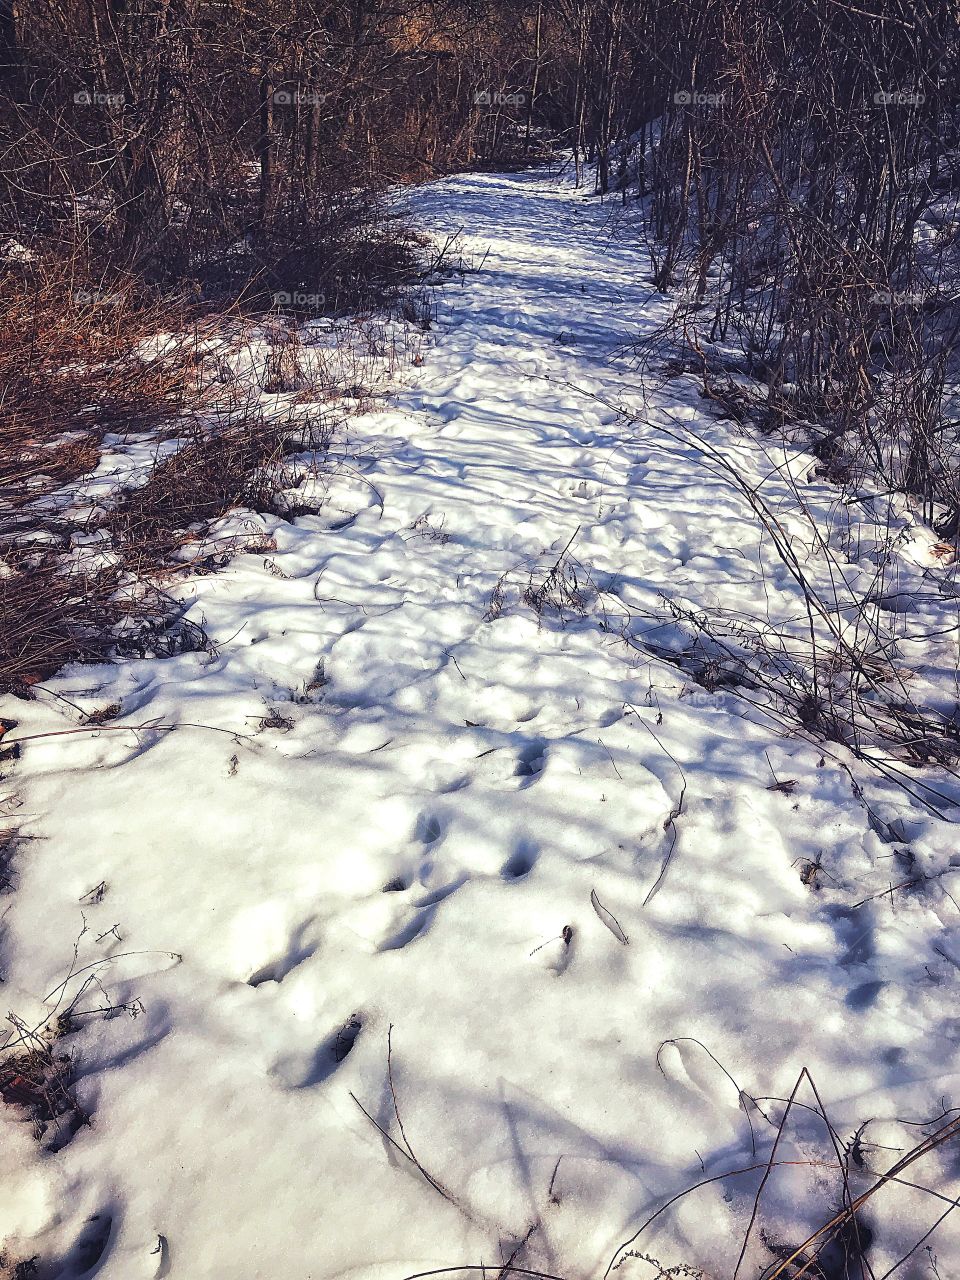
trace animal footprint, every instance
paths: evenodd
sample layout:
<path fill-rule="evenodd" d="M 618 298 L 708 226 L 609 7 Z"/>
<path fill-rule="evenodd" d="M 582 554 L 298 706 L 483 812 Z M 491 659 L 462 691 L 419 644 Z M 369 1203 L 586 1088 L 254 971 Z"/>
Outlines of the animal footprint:
<path fill-rule="evenodd" d="M 450 794 L 465 789 L 470 783 L 470 777 L 461 773 L 459 773 L 444 780 L 437 782 L 433 788 L 437 794 Z"/>
<path fill-rule="evenodd" d="M 844 906 L 830 906 L 825 909 L 824 913 L 834 930 L 839 947 L 843 948 L 843 953 L 837 962 L 844 967 L 869 963 L 874 957 L 876 945 L 873 925 L 866 913 L 860 913 Z"/>
<path fill-rule="evenodd" d="M 423 933 L 432 920 L 436 910 L 436 904 L 427 906 L 396 931 L 387 937 L 378 947 L 379 953 L 401 949 L 407 946 Z"/>
<path fill-rule="evenodd" d="M 273 960 L 259 968 L 247 978 L 248 985 L 255 988 L 269 982 L 280 984 L 288 974 L 310 957 L 315 951 L 315 942 L 307 940 L 307 935 L 311 922 L 306 922 L 299 927 L 291 939 L 288 947 Z"/>
<path fill-rule="evenodd" d="M 414 836 L 425 845 L 430 845 L 436 843 L 442 835 L 442 827 L 439 819 L 423 812 L 417 819 Z"/>
<path fill-rule="evenodd" d="M 331 1048 L 332 1057 L 335 1065 L 339 1065 L 350 1053 L 353 1049 L 362 1027 L 362 1020 L 358 1014 L 353 1014 L 341 1027 L 333 1037 Z"/>
<path fill-rule="evenodd" d="M 420 908 L 431 907 L 437 905 L 453 894 L 468 881 L 469 877 L 466 873 L 460 873 L 452 880 L 426 893 L 423 897 L 416 901 L 415 905 Z"/>
<path fill-rule="evenodd" d="M 405 892 L 410 886 L 410 879 L 402 875 L 398 875 L 387 882 L 383 887 L 382 892 L 387 893 Z"/>
<path fill-rule="evenodd" d="M 158 1234 L 156 1247 L 151 1252 L 151 1258 L 156 1260 L 156 1269 L 154 1273 L 155 1280 L 162 1280 L 170 1274 L 170 1249 L 167 1239 L 164 1235 Z"/>
<path fill-rule="evenodd" d="M 67 1259 L 67 1275 L 85 1276 L 94 1271 L 106 1254 L 113 1225 L 113 1217 L 105 1212 L 92 1215 L 86 1222 Z"/>
<path fill-rule="evenodd" d="M 657 1063 L 666 1078 L 701 1096 L 712 1104 L 738 1109 L 742 1106 L 740 1091 L 725 1070 L 698 1041 L 685 1037 L 664 1042 L 657 1056 Z"/>
<path fill-rule="evenodd" d="M 514 776 L 525 780 L 520 786 L 529 786 L 537 779 L 546 767 L 546 757 L 547 743 L 538 740 L 523 748 L 518 756 Z"/>
<path fill-rule="evenodd" d="M 330 1078 L 340 1065 L 351 1054 L 362 1029 L 362 1019 L 359 1013 L 354 1013 L 336 1030 L 329 1035 L 306 1060 L 299 1058 L 283 1060 L 274 1069 L 274 1073 L 289 1086 L 296 1089 L 309 1088 L 323 1083 Z"/>
<path fill-rule="evenodd" d="M 518 880 L 529 874 L 536 862 L 539 852 L 538 847 L 531 841 L 522 839 L 517 842 L 514 850 L 501 869 L 501 876 L 506 880 Z"/>

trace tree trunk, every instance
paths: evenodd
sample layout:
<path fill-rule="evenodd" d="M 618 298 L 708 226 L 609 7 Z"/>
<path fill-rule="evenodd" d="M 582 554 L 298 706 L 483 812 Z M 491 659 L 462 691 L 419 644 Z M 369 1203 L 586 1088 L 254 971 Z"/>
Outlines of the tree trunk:
<path fill-rule="evenodd" d="M 258 219 L 261 228 L 267 225 L 273 205 L 274 190 L 273 89 L 272 78 L 265 70 L 261 76 L 259 84 L 260 104 L 260 135 L 258 143 L 260 166 L 260 179 Z"/>

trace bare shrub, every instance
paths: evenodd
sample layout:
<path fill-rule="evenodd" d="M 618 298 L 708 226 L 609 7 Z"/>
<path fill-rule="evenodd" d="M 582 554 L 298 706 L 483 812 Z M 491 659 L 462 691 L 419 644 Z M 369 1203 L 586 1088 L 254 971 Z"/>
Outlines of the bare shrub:
<path fill-rule="evenodd" d="M 281 459 L 283 451 L 283 431 L 256 414 L 211 433 L 200 433 L 154 467 L 146 482 L 129 492 L 109 514 L 106 524 L 118 549 L 138 574 L 155 568 L 196 531 L 238 504 L 267 510 L 272 493 L 266 474 Z"/>
<path fill-rule="evenodd" d="M 37 1037 L 34 1044 L 20 1052 L 0 1053 L 0 1101 L 25 1113 L 32 1122 L 37 1139 L 54 1151 L 64 1146 L 89 1119 L 79 1106 L 70 1088 L 73 1078 L 73 1064 L 70 1055 L 58 1050 L 56 1042 Z"/>
<path fill-rule="evenodd" d="M 114 596 L 117 584 L 115 575 L 86 575 L 66 572 L 56 554 L 23 550 L 7 553 L 4 573 L 0 575 L 0 689 L 28 695 L 31 687 L 70 661 L 100 661 L 109 653 L 111 629 L 121 616 Z"/>
<path fill-rule="evenodd" d="M 149 299 L 129 277 L 91 284 L 79 261 L 66 264 L 43 260 L 0 270 L 0 485 L 6 507 L 19 507 L 97 465 L 100 441 L 107 432 L 119 435 L 149 431 L 185 410 L 190 386 L 190 313 L 177 301 Z M 158 332 L 186 329 L 188 337 L 151 352 L 144 343 Z"/>
<path fill-rule="evenodd" d="M 644 137 L 638 187 L 655 285 L 676 295 L 675 359 L 692 354 L 706 395 L 734 420 L 771 432 L 802 430 L 831 475 L 872 472 L 892 487 L 914 495 L 944 536 L 955 536 L 958 524 L 957 461 L 960 454 L 956 409 L 960 361 L 960 318 L 955 237 L 942 231 L 957 211 L 957 96 L 945 90 L 960 51 L 958 16 L 944 5 L 890 5 L 879 27 L 863 12 L 819 4 L 787 16 L 765 0 L 734 8 L 718 0 L 696 6 L 677 0 L 649 18 L 660 69 L 657 130 Z M 722 366 L 735 350 L 741 354 L 736 377 Z"/>
<path fill-rule="evenodd" d="M 527 584 L 522 593 L 522 599 L 537 615 L 538 619 L 551 611 L 563 624 L 566 615 L 585 616 L 588 604 L 596 594 L 589 580 L 589 576 L 579 563 L 571 554 L 571 548 L 579 532 L 579 525 L 558 557 L 538 581 L 536 572 L 532 571 Z"/>

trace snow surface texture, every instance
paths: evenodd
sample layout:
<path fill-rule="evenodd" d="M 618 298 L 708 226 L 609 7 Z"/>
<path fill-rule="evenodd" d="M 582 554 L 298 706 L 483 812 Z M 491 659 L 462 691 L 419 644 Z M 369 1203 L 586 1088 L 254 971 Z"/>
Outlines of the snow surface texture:
<path fill-rule="evenodd" d="M 291 522 L 249 515 L 277 545 L 189 583 L 190 616 L 216 640 L 216 652 L 66 670 L 31 702 L 3 701 L 20 738 L 79 726 L 79 713 L 121 704 L 109 727 L 31 740 L 5 780 L 5 804 L 26 836 L 3 923 L 4 1006 L 35 1026 L 95 973 L 84 1007 L 135 1003 L 139 1018 L 90 1016 L 61 1044 L 78 1055 L 77 1096 L 94 1120 L 56 1154 L 44 1149 L 17 1108 L 0 1108 L 0 1236 L 11 1258 L 38 1256 L 49 1277 L 362 1280 L 507 1259 L 569 1278 L 599 1276 L 646 1218 L 692 1183 L 767 1159 L 785 1099 L 805 1066 L 844 1141 L 864 1123 L 850 1190 L 861 1191 L 958 1098 L 960 914 L 945 875 L 919 891 L 872 897 L 905 878 L 903 847 L 930 876 L 954 865 L 954 828 L 874 776 L 859 797 L 835 755 L 778 732 L 729 691 L 708 692 L 621 638 L 620 627 L 661 593 L 788 620 L 803 614 L 796 583 L 766 550 L 753 512 L 697 450 L 660 430 L 687 422 L 759 484 L 804 553 L 810 530 L 790 503 L 797 484 L 814 510 L 831 511 L 837 495 L 812 477 L 813 458 L 779 455 L 707 416 L 690 380 L 678 379 L 648 404 L 620 348 L 666 315 L 628 239 L 606 236 L 607 213 L 563 182 L 528 174 L 447 179 L 411 196 L 415 213 L 441 236 L 462 226 L 484 269 L 438 291 L 435 340 L 388 407 L 352 420 L 327 510 Z M 812 1109 L 790 1115 L 741 1275 L 796 1246 L 841 1205 L 836 1150 Z M 631 1247 L 660 1261 L 731 1275 L 760 1180 L 759 1172 L 706 1184 L 665 1211 Z M 870 1263 L 881 1276 L 943 1212 L 943 1202 L 903 1187 L 883 1191 L 864 1211 Z M 580 571 L 564 616 L 530 604 L 569 540 Z M 902 591 L 925 572 L 925 531 L 900 518 Z M 870 551 L 889 533 L 865 508 L 850 580 L 875 570 Z M 942 1265 L 960 1260 L 960 1221 L 949 1218 L 930 1241 Z M 950 1149 L 928 1156 L 912 1181 L 949 1190 Z M 943 680 L 952 654 L 946 638 L 924 655 L 929 680 Z M 653 1264 L 625 1256 L 618 1275 L 656 1275 Z M 929 1274 L 924 1247 L 898 1274 Z M 633 425 L 610 405 L 644 411 Z"/>

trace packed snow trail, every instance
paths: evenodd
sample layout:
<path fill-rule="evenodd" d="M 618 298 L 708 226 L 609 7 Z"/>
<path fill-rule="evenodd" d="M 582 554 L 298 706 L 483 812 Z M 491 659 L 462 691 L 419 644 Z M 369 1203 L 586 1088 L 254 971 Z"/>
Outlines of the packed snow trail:
<path fill-rule="evenodd" d="M 238 556 L 224 572 L 193 580 L 191 616 L 217 641 L 215 652 L 68 670 L 45 686 L 87 711 L 119 701 L 121 724 L 202 726 L 36 738 L 4 782 L 28 842 L 5 923 L 6 1005 L 33 1026 L 51 1013 L 43 999 L 65 981 L 64 1004 L 100 959 L 86 1006 L 131 1004 L 138 1018 L 87 1016 L 62 1044 L 78 1053 L 78 1096 L 94 1120 L 56 1154 L 42 1151 L 12 1107 L 0 1114 L 0 1234 L 11 1258 L 39 1255 L 49 1277 L 362 1280 L 506 1260 L 573 1279 L 603 1275 L 618 1246 L 684 1187 L 767 1159 L 785 1099 L 805 1066 L 844 1141 L 869 1120 L 850 1182 L 855 1195 L 918 1137 L 917 1123 L 956 1103 L 958 912 L 940 892 L 861 903 L 903 876 L 843 769 L 813 747 L 749 721 L 733 693 L 708 694 L 622 640 L 623 621 L 664 591 L 745 609 L 796 611 L 795 583 L 761 556 L 757 524 L 727 483 L 650 421 L 632 424 L 608 405 L 642 409 L 634 374 L 615 353 L 666 314 L 629 239 L 608 237 L 604 210 L 544 174 L 452 178 L 411 196 L 416 213 L 441 236 L 462 226 L 484 269 L 440 290 L 433 344 L 389 405 L 352 422 L 326 509 L 290 523 L 257 516 L 277 550 Z M 811 1109 L 791 1114 L 765 1194 L 743 1275 L 814 1231 L 841 1203 L 836 1149 Z M 632 1247 L 660 1261 L 731 1274 L 761 1174 L 706 1184 L 661 1215 Z M 871 1266 L 881 1275 L 942 1212 L 941 1202 L 901 1187 L 869 1221 Z M 930 871 L 953 865 L 952 830 L 893 791 L 870 802 Z M 584 614 L 537 614 L 523 593 L 542 584 L 571 538 Z M 710 420 L 679 392 L 670 408 L 758 476 L 771 470 L 757 443 Z M 3 705 L 25 736 L 68 727 L 63 703 L 47 696 Z M 948 1219 L 935 1237 L 940 1261 L 960 1260 L 960 1224 Z M 933 1154 L 915 1180 L 942 1187 L 947 1155 Z M 654 1276 L 652 1265 L 628 1256 L 618 1274 Z"/>

